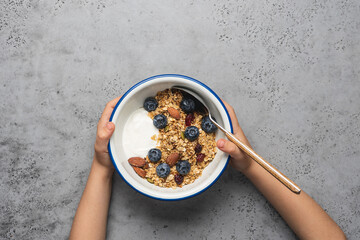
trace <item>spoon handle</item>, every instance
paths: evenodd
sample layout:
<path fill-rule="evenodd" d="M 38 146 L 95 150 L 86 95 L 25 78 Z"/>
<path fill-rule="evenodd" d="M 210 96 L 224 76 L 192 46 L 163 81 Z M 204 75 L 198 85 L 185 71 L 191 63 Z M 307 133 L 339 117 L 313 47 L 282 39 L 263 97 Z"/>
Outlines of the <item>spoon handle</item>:
<path fill-rule="evenodd" d="M 250 148 L 237 139 L 234 135 L 226 131 L 225 133 L 229 140 L 242 150 L 256 162 L 267 171 L 271 174 L 289 189 L 293 192 L 297 194 L 299 194 L 301 191 L 300 187 L 298 186 L 292 181 L 283 174 L 268 162 L 261 157 L 254 151 Z"/>

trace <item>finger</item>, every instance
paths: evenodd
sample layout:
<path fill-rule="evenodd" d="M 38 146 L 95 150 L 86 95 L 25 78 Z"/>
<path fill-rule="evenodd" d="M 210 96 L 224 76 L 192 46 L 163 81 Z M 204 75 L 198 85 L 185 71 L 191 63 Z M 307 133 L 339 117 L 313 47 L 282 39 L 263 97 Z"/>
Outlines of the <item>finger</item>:
<path fill-rule="evenodd" d="M 233 124 L 234 128 L 234 134 L 237 134 L 240 130 L 241 132 L 241 128 L 240 126 L 236 115 L 234 110 L 232 106 L 225 101 L 226 100 L 221 99 L 225 106 L 228 111 L 229 114 Z"/>
<path fill-rule="evenodd" d="M 119 100 L 121 96 L 120 96 L 108 102 L 102 114 L 97 127 L 97 133 L 95 145 L 95 151 L 100 152 L 107 152 L 107 146 L 108 142 L 114 131 L 115 127 L 114 123 L 110 122 L 109 121 L 111 115 L 114 108 Z"/>
<path fill-rule="evenodd" d="M 98 127 L 104 127 L 109 120 L 113 110 L 115 107 L 117 103 L 121 97 L 121 96 L 118 97 L 112 100 L 107 103 L 99 121 Z"/>
<path fill-rule="evenodd" d="M 234 130 L 234 135 L 240 139 L 243 142 L 247 145 L 251 147 L 249 142 L 244 133 L 240 125 L 234 110 L 232 106 L 225 101 L 226 100 L 221 99 L 223 102 L 225 106 L 228 110 L 229 114 L 233 124 Z"/>
<path fill-rule="evenodd" d="M 230 154 L 231 157 L 235 159 L 241 159 L 243 155 L 243 154 L 239 148 L 233 143 L 227 140 L 223 139 L 219 139 L 217 142 L 217 147 L 222 151 L 226 153 Z"/>
<path fill-rule="evenodd" d="M 99 126 L 97 132 L 96 140 L 95 145 L 95 151 L 100 152 L 107 152 L 107 147 L 109 140 L 111 137 L 115 129 L 115 124 L 112 122 L 108 122 L 103 126 Z"/>
<path fill-rule="evenodd" d="M 232 106 L 225 101 L 226 100 L 221 99 L 223 102 L 228 111 L 229 114 L 232 121 L 236 127 L 240 127 L 236 114 Z"/>

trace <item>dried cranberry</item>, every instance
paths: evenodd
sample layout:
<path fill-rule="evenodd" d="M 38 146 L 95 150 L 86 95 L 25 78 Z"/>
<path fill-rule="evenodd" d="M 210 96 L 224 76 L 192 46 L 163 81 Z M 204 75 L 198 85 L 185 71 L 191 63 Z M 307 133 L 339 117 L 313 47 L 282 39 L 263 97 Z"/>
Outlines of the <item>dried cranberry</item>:
<path fill-rule="evenodd" d="M 199 144 L 197 144 L 195 148 L 194 147 L 195 153 L 200 153 L 202 149 L 202 146 Z"/>
<path fill-rule="evenodd" d="M 205 157 L 205 154 L 199 153 L 196 158 L 197 162 L 203 162 Z"/>
<path fill-rule="evenodd" d="M 178 184 L 179 185 L 183 182 L 184 178 L 182 175 L 178 174 L 176 175 L 175 175 L 174 179 L 177 185 Z"/>
<path fill-rule="evenodd" d="M 192 122 L 195 118 L 194 114 L 193 113 L 189 113 L 186 117 L 185 121 L 185 125 L 188 126 L 190 126 Z"/>

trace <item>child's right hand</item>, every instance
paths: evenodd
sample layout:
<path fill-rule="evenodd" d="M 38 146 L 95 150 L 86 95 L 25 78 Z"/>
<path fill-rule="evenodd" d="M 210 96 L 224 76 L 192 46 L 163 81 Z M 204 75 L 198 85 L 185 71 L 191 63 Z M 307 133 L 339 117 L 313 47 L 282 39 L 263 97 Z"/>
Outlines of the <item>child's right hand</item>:
<path fill-rule="evenodd" d="M 121 97 L 117 97 L 106 104 L 106 106 L 102 114 L 97 126 L 97 130 L 96 139 L 94 147 L 95 151 L 94 160 L 100 165 L 113 172 L 114 168 L 109 155 L 108 150 L 108 144 L 111 137 L 115 129 L 115 125 L 113 122 L 109 122 L 109 120 L 113 110 L 120 98 Z"/>
<path fill-rule="evenodd" d="M 237 170 L 243 172 L 250 167 L 251 164 L 253 164 L 253 160 L 240 149 L 233 143 L 227 140 L 223 139 L 219 139 L 217 142 L 217 147 L 222 151 L 229 154 L 231 157 L 230 162 L 231 166 L 235 168 Z M 243 132 L 239 124 L 235 113 L 233 108 L 228 103 L 223 100 L 222 100 L 229 113 L 233 126 L 234 135 L 243 143 L 250 147 L 252 147 L 251 146 Z"/>

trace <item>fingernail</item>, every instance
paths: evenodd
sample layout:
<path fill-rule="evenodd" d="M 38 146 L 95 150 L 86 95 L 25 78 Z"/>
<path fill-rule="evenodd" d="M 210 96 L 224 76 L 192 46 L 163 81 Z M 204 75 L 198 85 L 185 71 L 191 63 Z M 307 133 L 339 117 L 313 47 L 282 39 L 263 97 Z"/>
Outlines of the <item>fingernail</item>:
<path fill-rule="evenodd" d="M 225 143 L 226 142 L 222 139 L 221 138 L 218 142 L 218 144 L 217 144 L 219 148 L 220 148 L 224 147 Z"/>
<path fill-rule="evenodd" d="M 108 130 L 112 130 L 113 128 L 113 123 L 112 125 L 109 121 L 106 125 L 106 127 Z"/>

